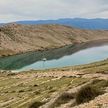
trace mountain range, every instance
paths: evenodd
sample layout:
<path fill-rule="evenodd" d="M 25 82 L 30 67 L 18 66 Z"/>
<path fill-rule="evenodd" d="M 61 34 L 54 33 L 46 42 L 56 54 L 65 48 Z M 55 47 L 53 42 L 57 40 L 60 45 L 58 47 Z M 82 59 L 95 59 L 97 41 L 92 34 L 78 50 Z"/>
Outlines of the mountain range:
<path fill-rule="evenodd" d="M 77 18 L 72 18 L 74 19 L 68 18 L 63 18 L 65 19 L 50 20 L 31 20 L 25 21 L 27 20 L 23 21 L 18 21 L 15 23 L 20 24 L 29 24 L 33 25 L 40 24 L 59 24 L 69 26 L 78 28 L 83 29 L 98 30 L 107 30 L 108 28 L 108 19 L 101 19 L 99 18 L 95 19 L 91 19 Z"/>

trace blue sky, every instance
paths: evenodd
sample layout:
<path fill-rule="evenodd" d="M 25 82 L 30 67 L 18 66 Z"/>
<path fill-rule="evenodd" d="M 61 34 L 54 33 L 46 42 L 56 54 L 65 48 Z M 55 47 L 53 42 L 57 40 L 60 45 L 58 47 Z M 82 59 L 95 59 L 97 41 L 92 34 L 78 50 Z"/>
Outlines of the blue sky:
<path fill-rule="evenodd" d="M 67 18 L 73 18 L 77 17 L 86 18 L 108 18 L 108 0 L 0 0 L 0 22 L 8 22 L 20 20 L 33 20 L 46 19 L 50 19 Z"/>

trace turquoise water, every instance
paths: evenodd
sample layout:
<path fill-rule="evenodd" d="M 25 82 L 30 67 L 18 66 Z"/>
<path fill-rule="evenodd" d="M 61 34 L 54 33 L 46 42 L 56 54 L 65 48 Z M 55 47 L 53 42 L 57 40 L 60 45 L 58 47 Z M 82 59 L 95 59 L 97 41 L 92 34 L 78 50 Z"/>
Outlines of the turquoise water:
<path fill-rule="evenodd" d="M 72 66 L 91 63 L 98 61 L 103 60 L 107 58 L 108 58 L 108 45 L 103 45 L 95 47 L 92 44 L 92 47 L 90 48 L 87 47 L 87 45 L 83 45 L 71 46 L 72 45 L 53 50 L 43 51 L 35 52 L 31 52 L 23 54 L 12 56 L 8 57 L 0 58 L 0 69 L 5 70 L 23 71 L 32 70 L 44 69 L 55 68 L 61 67 Z M 47 60 L 45 62 L 41 60 L 43 59 L 41 58 L 46 58 Z"/>
<path fill-rule="evenodd" d="M 69 55 L 65 55 L 62 57 L 58 59 L 52 59 L 45 61 L 45 62 L 41 60 L 29 65 L 24 67 L 21 69 L 19 70 L 22 71 L 33 69 L 35 70 L 38 69 L 42 69 L 55 68 L 59 67 L 72 66 L 77 65 L 86 64 L 98 61 L 103 60 L 107 58 L 108 58 L 108 45 L 104 45 L 104 46 L 89 48 L 81 50 L 73 54 Z"/>

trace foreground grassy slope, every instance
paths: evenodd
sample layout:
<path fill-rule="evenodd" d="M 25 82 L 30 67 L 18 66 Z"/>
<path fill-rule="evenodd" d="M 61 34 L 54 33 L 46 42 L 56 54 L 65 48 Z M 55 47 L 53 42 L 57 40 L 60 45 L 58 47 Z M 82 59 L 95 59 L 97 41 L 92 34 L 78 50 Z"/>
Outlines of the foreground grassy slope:
<path fill-rule="evenodd" d="M 78 29 L 66 26 L 58 25 L 26 25 L 12 24 L 8 24 L 1 27 L 0 28 L 0 56 L 5 56 L 12 55 L 17 53 L 21 53 L 31 51 L 43 50 L 53 48 L 58 48 L 67 45 L 72 44 L 76 44 L 89 41 L 102 39 L 108 39 L 108 31 L 106 30 L 97 31 L 83 30 Z"/>
<path fill-rule="evenodd" d="M 35 106 L 41 105 L 44 104 L 42 108 L 54 108 L 52 107 L 56 106 L 60 108 L 63 108 L 65 105 L 71 105 L 71 107 L 65 107 L 68 108 L 76 107 L 77 105 L 76 103 L 72 104 L 75 100 L 75 95 L 78 89 L 82 88 L 80 87 L 87 84 L 92 85 L 95 87 L 103 88 L 108 86 L 108 83 L 104 81 L 101 81 L 102 80 L 108 80 L 108 60 L 104 60 L 104 61 L 86 65 L 81 66 L 69 67 L 58 69 L 53 69 L 42 71 L 34 71 L 18 73 L 0 73 L 0 108 L 30 108 L 28 107 L 32 104 L 31 103 L 35 102 Z M 101 100 L 101 106 L 108 103 L 106 103 L 106 100 Z M 106 93 L 104 90 L 105 96 L 106 97 L 108 97 L 108 94 L 107 96 L 108 91 L 106 89 Z M 68 95 L 70 94 L 63 94 L 64 92 L 71 93 L 71 96 Z M 99 106 L 98 103 L 93 106 Z M 100 79 L 100 81 L 100 83 L 98 80 L 96 79 Z M 96 80 L 95 82 L 91 82 L 94 80 Z M 84 106 L 80 108 L 86 108 Z M 89 108 L 93 108 L 95 107 L 91 107 Z M 71 102 L 72 103 L 70 104 L 69 102 Z M 65 96 L 65 101 L 64 99 Z M 70 101 L 71 100 L 72 100 L 72 102 Z M 39 107 L 34 107 L 37 108 Z"/>

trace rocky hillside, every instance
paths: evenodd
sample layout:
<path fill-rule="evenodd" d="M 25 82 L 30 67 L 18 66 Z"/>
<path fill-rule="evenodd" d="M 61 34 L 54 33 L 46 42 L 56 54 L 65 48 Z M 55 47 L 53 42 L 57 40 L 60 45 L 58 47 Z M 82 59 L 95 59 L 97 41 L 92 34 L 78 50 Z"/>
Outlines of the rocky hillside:
<path fill-rule="evenodd" d="M 8 24 L 1 27 L 0 28 L 0 56 L 6 56 L 15 54 L 20 53 L 31 51 L 44 50 L 42 49 L 56 48 L 71 44 L 76 44 L 89 41 L 103 39 L 108 39 L 108 31 L 106 30 L 99 31 L 98 29 L 97 31 L 83 30 L 77 29 L 66 26 L 58 25 L 23 25 L 12 23 L 13 24 Z"/>
<path fill-rule="evenodd" d="M 23 72 L 17 73 L 13 73 L 4 71 L 0 71 L 0 108 L 108 108 L 108 60 L 104 60 L 104 61 L 94 63 L 86 65 L 72 67 L 68 67 L 59 69 L 55 69 L 36 71 Z"/>

